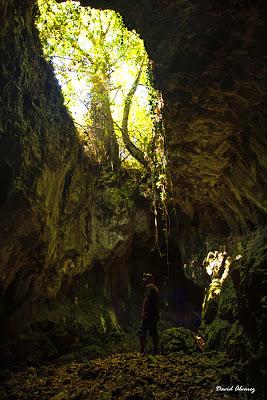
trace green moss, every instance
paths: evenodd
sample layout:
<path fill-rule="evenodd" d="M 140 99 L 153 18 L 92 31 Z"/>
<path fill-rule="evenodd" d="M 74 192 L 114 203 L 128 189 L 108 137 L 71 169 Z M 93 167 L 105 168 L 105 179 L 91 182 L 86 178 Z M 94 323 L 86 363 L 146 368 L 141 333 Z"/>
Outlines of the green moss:
<path fill-rule="evenodd" d="M 218 299 L 218 317 L 230 321 L 234 321 L 237 317 L 237 311 L 238 301 L 236 292 L 233 283 L 231 276 L 227 276 L 229 277 L 223 282 L 221 289 L 221 292 Z"/>
<path fill-rule="evenodd" d="M 228 335 L 233 336 L 236 327 L 235 322 L 238 317 L 237 310 L 237 295 L 234 288 L 232 279 L 229 275 L 222 284 L 219 280 L 213 281 L 208 290 L 203 304 L 202 321 L 200 330 L 204 337 L 205 337 L 207 349 L 216 349 L 225 350 L 228 345 Z"/>
<path fill-rule="evenodd" d="M 104 193 L 103 200 L 105 205 L 112 210 L 117 209 L 125 208 L 130 209 L 132 208 L 134 204 L 133 202 L 127 195 L 125 196 L 126 193 L 121 190 L 118 188 L 110 187 L 112 188 L 107 188 Z"/>
<path fill-rule="evenodd" d="M 209 286 L 207 289 L 203 303 L 202 308 L 202 320 L 207 322 L 211 322 L 216 316 L 217 314 L 218 305 L 218 301 L 219 295 L 221 291 L 221 282 L 218 280 L 214 280 Z"/>
<path fill-rule="evenodd" d="M 182 352 L 186 354 L 191 354 L 200 351 L 197 341 L 193 332 L 188 329 L 181 327 L 177 328 L 171 328 L 164 331 L 161 336 L 161 343 L 162 353 L 166 354 L 174 352 Z"/>
<path fill-rule="evenodd" d="M 225 349 L 225 342 L 229 331 L 231 327 L 231 323 L 229 321 L 217 318 L 215 318 L 211 323 L 205 324 L 205 322 L 204 321 L 201 325 L 200 331 L 203 335 L 205 339 L 206 347 L 207 350 L 219 350 L 224 351 Z"/>
<path fill-rule="evenodd" d="M 242 326 L 238 320 L 232 324 L 227 336 L 226 341 L 226 347 L 229 355 L 236 356 L 238 352 L 239 347 L 242 341 L 243 333 L 244 335 L 244 330 Z"/>

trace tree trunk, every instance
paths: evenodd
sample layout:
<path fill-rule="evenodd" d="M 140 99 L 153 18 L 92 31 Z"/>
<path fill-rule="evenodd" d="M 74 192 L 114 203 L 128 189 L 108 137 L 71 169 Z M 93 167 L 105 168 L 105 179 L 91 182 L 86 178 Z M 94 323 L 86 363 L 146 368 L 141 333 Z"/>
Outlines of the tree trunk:
<path fill-rule="evenodd" d="M 98 82 L 97 87 L 93 89 L 96 94 L 95 99 L 96 100 L 92 99 L 95 104 L 92 108 L 93 113 L 92 118 L 94 122 L 94 126 L 100 128 L 102 133 L 100 139 L 103 143 L 107 156 L 115 167 L 118 167 L 120 163 L 119 156 L 119 147 L 117 139 L 114 131 L 114 127 L 112 115 L 110 106 L 110 102 L 108 92 L 104 82 Z"/>
<path fill-rule="evenodd" d="M 123 141 L 126 148 L 133 157 L 143 165 L 146 167 L 148 166 L 148 162 L 145 158 L 144 154 L 131 140 L 129 136 L 128 127 L 129 114 L 133 98 L 139 83 L 142 71 L 143 65 L 143 61 L 141 65 L 141 66 L 134 82 L 126 97 L 124 106 L 122 122 L 122 129 L 121 127 Z"/>

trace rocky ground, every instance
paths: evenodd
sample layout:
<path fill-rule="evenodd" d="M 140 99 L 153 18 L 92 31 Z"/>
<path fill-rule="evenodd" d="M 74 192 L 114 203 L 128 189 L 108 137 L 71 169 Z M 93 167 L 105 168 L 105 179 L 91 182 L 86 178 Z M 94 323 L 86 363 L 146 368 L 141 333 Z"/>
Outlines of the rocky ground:
<path fill-rule="evenodd" d="M 224 353 L 204 352 L 192 355 L 187 355 L 180 353 L 153 356 L 149 354 L 142 356 L 137 353 L 118 353 L 92 359 L 85 358 L 72 361 L 62 358 L 55 362 L 37 367 L 26 367 L 19 369 L 1 371 L 0 400 L 34 400 L 38 399 L 45 400 L 110 400 L 114 399 L 123 400 L 175 400 L 208 399 L 217 400 L 226 398 L 231 400 L 237 396 L 216 392 L 216 387 L 219 377 L 227 376 L 231 370 L 231 365 L 225 358 Z M 243 398 L 241 393 L 239 399 Z"/>

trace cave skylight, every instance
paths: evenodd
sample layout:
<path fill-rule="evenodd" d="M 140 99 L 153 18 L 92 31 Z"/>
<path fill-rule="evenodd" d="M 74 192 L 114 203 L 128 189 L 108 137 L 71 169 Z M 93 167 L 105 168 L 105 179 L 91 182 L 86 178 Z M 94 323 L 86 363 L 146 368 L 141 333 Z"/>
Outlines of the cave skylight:
<path fill-rule="evenodd" d="M 152 86 L 150 62 L 144 46 L 144 42 L 135 31 L 128 30 L 123 23 L 121 16 L 112 10 L 99 10 L 88 7 L 81 7 L 79 2 L 68 1 L 59 4 L 54 0 L 45 1 L 38 0 L 40 13 L 36 21 L 45 57 L 52 65 L 64 96 L 65 103 L 75 122 L 81 137 L 88 137 L 92 140 L 105 141 L 106 131 L 110 131 L 118 145 L 121 161 L 132 158 L 124 144 L 123 119 L 127 118 L 127 128 L 130 140 L 141 152 L 146 153 L 153 138 L 153 131 L 155 120 L 159 118 L 160 97 Z M 130 103 L 128 117 L 125 108 Z"/>

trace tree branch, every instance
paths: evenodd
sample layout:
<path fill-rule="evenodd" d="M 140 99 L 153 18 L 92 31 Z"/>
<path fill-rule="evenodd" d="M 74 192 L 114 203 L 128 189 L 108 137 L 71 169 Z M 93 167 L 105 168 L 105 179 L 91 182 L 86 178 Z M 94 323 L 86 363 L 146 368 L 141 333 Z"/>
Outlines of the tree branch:
<path fill-rule="evenodd" d="M 132 103 L 133 98 L 138 86 L 141 76 L 143 68 L 144 58 L 143 59 L 140 68 L 133 84 L 126 97 L 124 105 L 123 116 L 122 121 L 122 125 L 121 129 L 123 134 L 122 136 L 124 144 L 126 148 L 132 156 L 144 166 L 147 168 L 148 166 L 148 162 L 145 158 L 144 154 L 131 140 L 129 136 L 128 125 L 129 116 L 130 110 Z"/>

